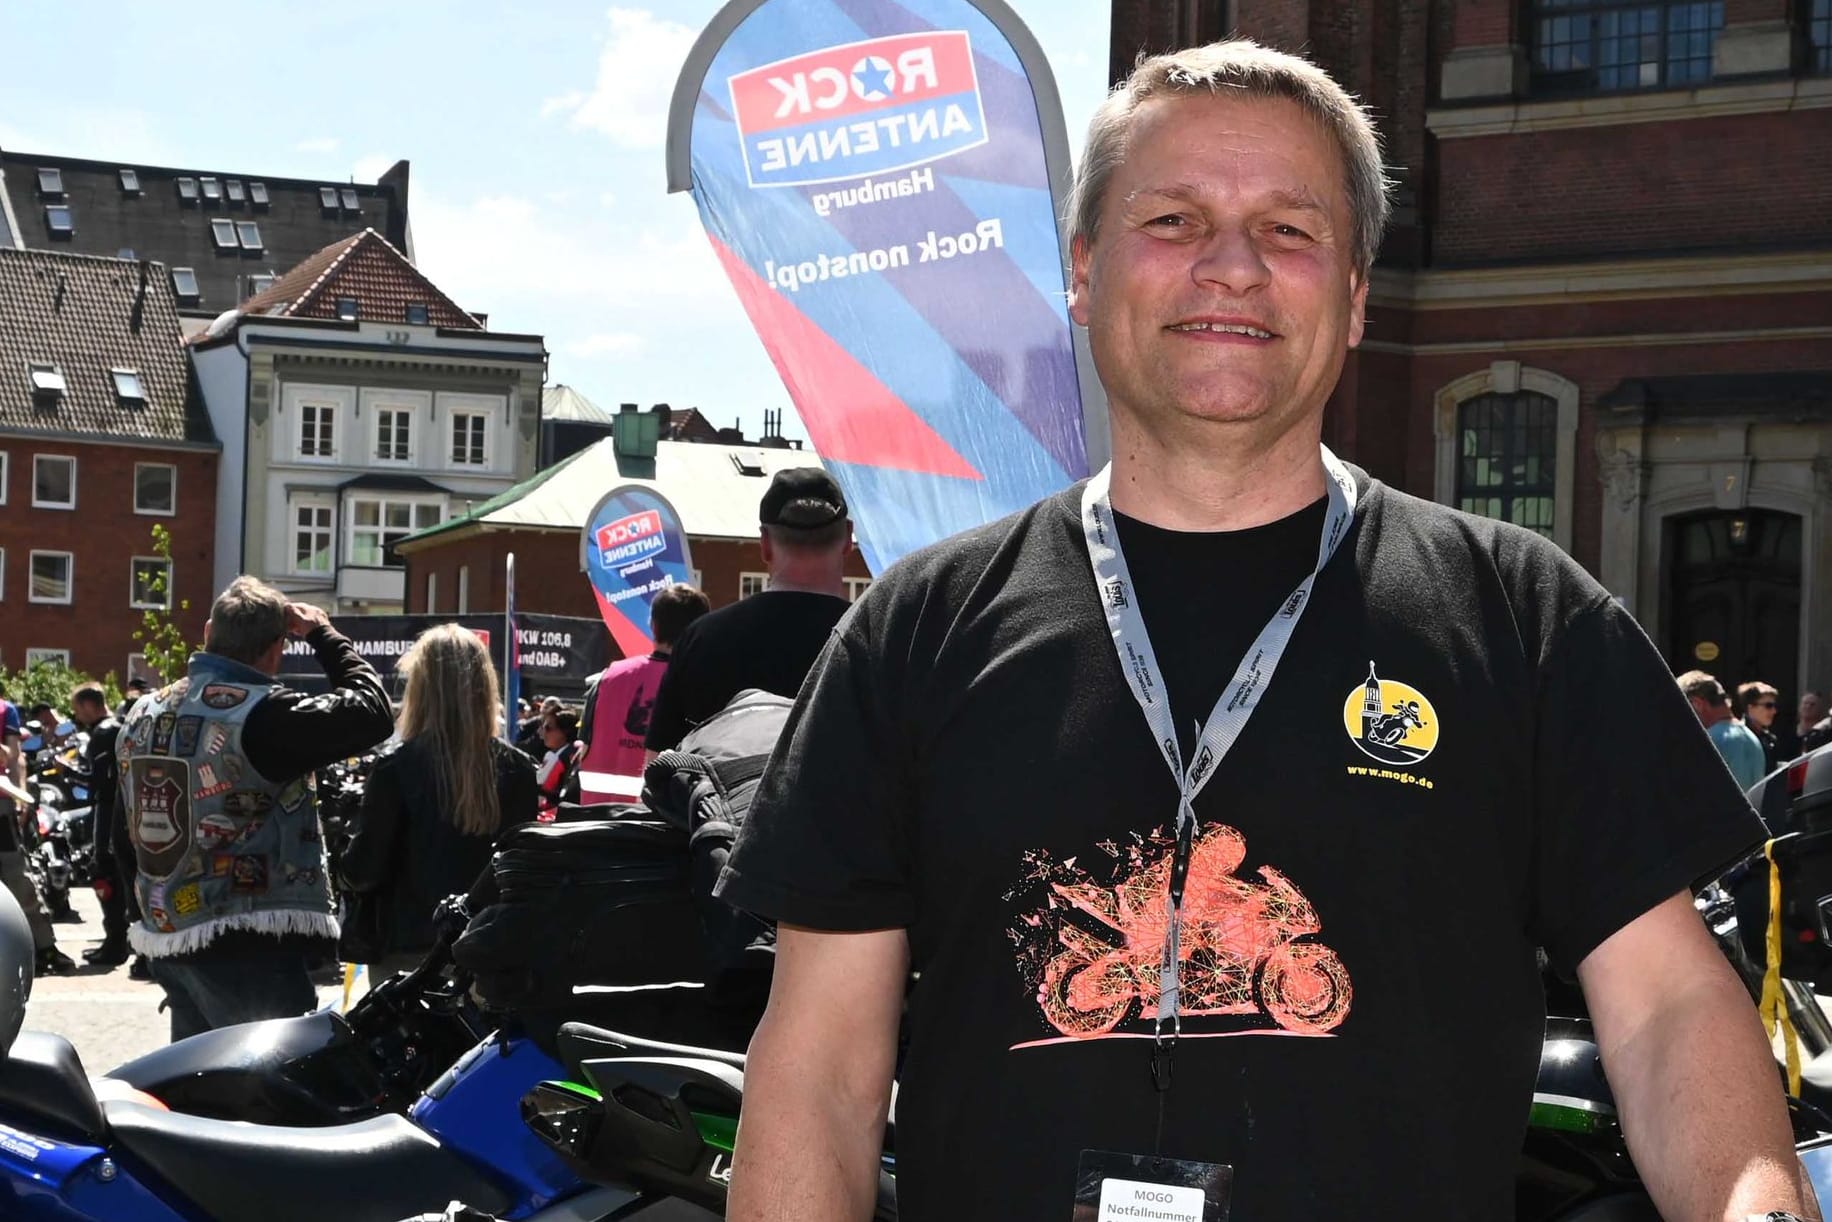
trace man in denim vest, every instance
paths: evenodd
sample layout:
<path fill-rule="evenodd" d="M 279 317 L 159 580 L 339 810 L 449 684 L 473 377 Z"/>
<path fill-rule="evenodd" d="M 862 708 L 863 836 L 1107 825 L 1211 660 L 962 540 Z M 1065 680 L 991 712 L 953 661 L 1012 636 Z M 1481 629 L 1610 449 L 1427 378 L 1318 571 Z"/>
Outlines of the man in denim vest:
<path fill-rule="evenodd" d="M 281 592 L 251 577 L 239 577 L 216 599 L 206 628 L 205 651 L 192 656 L 185 678 L 137 703 L 119 737 L 120 796 L 136 858 L 136 894 L 143 917 L 128 936 L 169 996 L 173 1040 L 220 1026 L 303 1013 L 316 1005 L 307 963 L 332 951 L 338 932 L 324 863 L 313 770 L 368 749 L 392 733 L 391 708 L 379 677 L 317 607 L 289 602 Z M 301 637 L 312 647 L 330 682 L 330 692 L 312 697 L 275 682 L 288 637 Z"/>

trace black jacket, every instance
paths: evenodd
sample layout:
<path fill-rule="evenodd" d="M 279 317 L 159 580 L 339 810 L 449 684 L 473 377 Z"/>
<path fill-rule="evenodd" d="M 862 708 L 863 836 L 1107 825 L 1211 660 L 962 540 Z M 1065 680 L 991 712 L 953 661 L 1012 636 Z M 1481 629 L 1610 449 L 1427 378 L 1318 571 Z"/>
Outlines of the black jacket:
<path fill-rule="evenodd" d="M 448 895 L 468 891 L 490 862 L 495 836 L 462 834 L 446 815 L 430 753 L 416 740 L 410 740 L 378 760 L 367 781 L 362 809 L 338 865 L 338 880 L 346 890 L 370 897 L 368 903 L 379 906 L 378 921 L 382 945 L 373 949 L 378 954 L 422 951 L 433 944 L 432 911 Z M 538 809 L 535 764 L 523 753 L 498 740 L 491 740 L 501 812 L 500 832 L 535 818 Z"/>
<path fill-rule="evenodd" d="M 93 812 L 94 851 L 98 863 L 110 863 L 119 859 L 131 859 L 131 852 L 119 816 L 119 767 L 115 750 L 120 723 L 112 716 L 108 716 L 88 729 L 88 738 L 83 757 L 84 765 L 89 775 L 89 785 Z M 127 857 L 117 858 L 117 848 L 127 853 Z"/>

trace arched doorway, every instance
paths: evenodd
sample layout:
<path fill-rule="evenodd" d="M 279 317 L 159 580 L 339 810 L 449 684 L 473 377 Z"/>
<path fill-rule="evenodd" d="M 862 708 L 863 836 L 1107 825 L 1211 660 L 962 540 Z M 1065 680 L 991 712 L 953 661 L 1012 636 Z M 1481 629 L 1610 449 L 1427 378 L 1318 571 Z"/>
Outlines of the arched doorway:
<path fill-rule="evenodd" d="M 1760 679 L 1781 689 L 1784 709 L 1797 697 L 1803 530 L 1800 516 L 1771 510 L 1750 509 L 1692 514 L 1669 519 L 1665 533 L 1664 650 L 1675 673 L 1697 668 L 1713 673 L 1731 691 L 1741 682 Z"/>

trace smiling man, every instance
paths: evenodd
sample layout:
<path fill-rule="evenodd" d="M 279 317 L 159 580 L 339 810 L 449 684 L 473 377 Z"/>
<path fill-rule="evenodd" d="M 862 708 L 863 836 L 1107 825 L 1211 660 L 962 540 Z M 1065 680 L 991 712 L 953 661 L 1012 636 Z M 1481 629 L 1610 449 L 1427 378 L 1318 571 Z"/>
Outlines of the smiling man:
<path fill-rule="evenodd" d="M 1072 317 L 1087 329 L 1113 418 L 1111 469 L 1027 511 L 919 553 L 888 573 L 840 625 L 805 688 L 721 886 L 726 899 L 782 922 L 773 998 L 752 1047 L 729 1217 L 747 1222 L 870 1217 L 889 1089 L 898 1074 L 897 1187 L 905 1221 L 1094 1217 L 1507 1219 L 1545 1020 L 1535 948 L 1583 981 L 1635 1158 L 1667 1218 L 1737 1219 L 1771 1210 L 1809 1212 L 1769 1051 L 1749 1001 L 1690 907 L 1687 886 L 1756 842 L 1762 833 L 1648 640 L 1606 592 L 1539 535 L 1405 497 L 1320 446 L 1322 414 L 1347 354 L 1362 338 L 1369 269 L 1389 210 L 1377 139 L 1366 113 L 1317 67 L 1250 43 L 1232 42 L 1145 60 L 1095 115 L 1072 204 Z M 1569 713 L 1606 698 L 1648 711 L 1637 735 L 1601 741 Z M 897 1066 L 899 1017 L 911 968 L 907 1052 Z"/>

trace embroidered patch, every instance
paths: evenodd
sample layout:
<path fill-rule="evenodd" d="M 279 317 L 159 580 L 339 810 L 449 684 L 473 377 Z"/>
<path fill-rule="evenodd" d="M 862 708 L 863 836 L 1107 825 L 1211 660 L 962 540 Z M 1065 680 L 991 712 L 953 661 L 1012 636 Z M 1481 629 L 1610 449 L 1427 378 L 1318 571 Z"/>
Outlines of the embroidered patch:
<path fill-rule="evenodd" d="M 267 892 L 269 886 L 269 869 L 267 857 L 244 854 L 233 856 L 230 875 L 232 892 L 246 894 Z"/>
<path fill-rule="evenodd" d="M 177 718 L 175 733 L 176 754 L 190 758 L 196 754 L 200 732 L 202 728 L 204 719 L 200 716 L 191 715 Z"/>
<path fill-rule="evenodd" d="M 212 765 L 205 764 L 198 766 L 196 772 L 200 787 L 194 791 L 192 796 L 194 800 L 202 800 L 226 792 L 233 787 L 233 782 L 219 777 Z"/>
<path fill-rule="evenodd" d="M 204 735 L 203 742 L 203 752 L 207 755 L 216 755 L 222 751 L 228 740 L 228 732 L 222 725 L 211 725 Z"/>
<path fill-rule="evenodd" d="M 146 916 L 157 931 L 167 933 L 177 932 L 165 910 L 157 907 L 149 907 L 146 911 Z"/>
<path fill-rule="evenodd" d="M 199 846 L 206 851 L 229 844 L 239 836 L 242 828 L 235 820 L 224 814 L 214 813 L 202 817 L 196 822 L 195 835 Z"/>
<path fill-rule="evenodd" d="M 274 802 L 271 796 L 262 792 L 245 790 L 230 793 L 223 799 L 222 806 L 230 815 L 243 818 L 259 815 L 272 809 Z"/>
<path fill-rule="evenodd" d="M 209 684 L 202 689 L 199 699 L 208 707 L 218 710 L 225 710 L 237 707 L 248 699 L 249 689 L 229 684 Z"/>
<path fill-rule="evenodd" d="M 148 757 L 130 761 L 127 794 L 129 799 L 128 828 L 141 871 L 153 879 L 169 878 L 188 853 L 191 838 L 190 797 L 188 790 L 188 765 L 181 761 Z"/>
<path fill-rule="evenodd" d="M 173 908 L 179 916 L 189 916 L 202 909 L 199 884 L 191 883 L 178 888 L 172 895 Z"/>
<path fill-rule="evenodd" d="M 170 750 L 176 718 L 175 714 L 168 712 L 159 715 L 154 724 L 152 739 L 152 753 L 157 754 L 167 754 Z"/>

